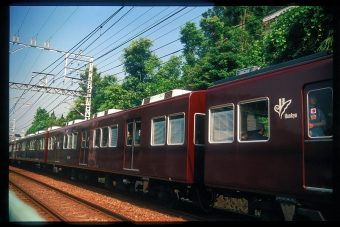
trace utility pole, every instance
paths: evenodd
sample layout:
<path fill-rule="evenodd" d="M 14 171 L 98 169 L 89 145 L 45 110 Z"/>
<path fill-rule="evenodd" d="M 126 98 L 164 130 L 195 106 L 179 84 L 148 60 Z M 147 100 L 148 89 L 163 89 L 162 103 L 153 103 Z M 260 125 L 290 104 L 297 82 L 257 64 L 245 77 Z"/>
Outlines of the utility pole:
<path fill-rule="evenodd" d="M 10 139 L 14 139 L 15 133 L 15 119 L 13 119 L 11 127 L 10 138 Z"/>
<path fill-rule="evenodd" d="M 10 54 L 16 52 L 26 47 L 31 47 L 49 51 L 63 53 L 67 56 L 65 57 L 64 74 L 64 79 L 63 88 L 55 88 L 48 86 L 48 76 L 52 76 L 52 82 L 54 82 L 54 75 L 46 73 L 40 72 L 33 72 L 34 74 L 39 75 L 43 75 L 42 77 L 40 76 L 38 83 L 34 85 L 28 84 L 15 83 L 11 82 L 9 84 L 9 88 L 23 90 L 28 90 L 32 91 L 73 96 L 86 97 L 85 120 L 90 119 L 91 111 L 92 84 L 93 64 L 93 57 L 84 55 L 75 53 L 68 52 L 60 50 L 52 49 L 50 47 L 50 42 L 45 40 L 43 48 L 36 45 L 37 41 L 35 38 L 31 39 L 30 44 L 26 44 L 20 43 L 20 36 L 13 36 L 12 43 L 11 41 L 8 43 L 13 44 L 19 45 L 22 47 L 8 53 Z M 73 90 L 65 89 L 65 82 L 66 78 L 74 80 L 82 80 L 77 77 L 71 77 L 75 71 L 79 77 L 79 71 L 85 72 L 86 71 L 81 69 L 82 67 L 70 67 L 74 62 L 78 62 L 78 66 L 80 61 L 85 65 L 89 64 L 89 73 L 87 81 L 84 82 L 87 83 L 87 91 L 86 93 Z M 35 77 L 33 74 L 31 78 Z M 67 61 L 70 60 L 70 62 Z"/>

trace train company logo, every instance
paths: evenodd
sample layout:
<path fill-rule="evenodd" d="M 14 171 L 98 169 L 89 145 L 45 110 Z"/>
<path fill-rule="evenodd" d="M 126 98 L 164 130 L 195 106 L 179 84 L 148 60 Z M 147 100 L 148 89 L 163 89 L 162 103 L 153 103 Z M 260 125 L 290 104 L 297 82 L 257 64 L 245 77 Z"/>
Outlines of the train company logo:
<path fill-rule="evenodd" d="M 279 104 L 274 106 L 274 111 L 278 113 L 280 118 L 282 119 L 282 117 L 288 107 L 291 103 L 292 101 L 291 99 L 286 101 L 285 102 L 285 98 L 280 98 L 279 100 Z M 297 113 L 292 113 L 288 114 L 285 114 L 285 119 L 289 118 L 293 118 L 293 119 L 297 117 Z"/>

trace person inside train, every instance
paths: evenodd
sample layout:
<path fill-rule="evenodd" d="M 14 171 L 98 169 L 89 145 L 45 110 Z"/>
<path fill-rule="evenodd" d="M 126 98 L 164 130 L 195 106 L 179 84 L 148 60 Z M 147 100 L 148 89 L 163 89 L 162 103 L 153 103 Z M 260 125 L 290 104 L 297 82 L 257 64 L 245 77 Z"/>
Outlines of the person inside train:
<path fill-rule="evenodd" d="M 248 140 L 248 138 L 251 134 L 252 133 L 248 131 L 241 134 L 241 140 L 244 141 Z"/>
<path fill-rule="evenodd" d="M 326 125 L 326 119 L 321 109 L 316 107 L 317 101 L 317 99 L 315 95 L 314 94 L 310 94 L 309 97 L 309 132 L 311 137 L 325 136 L 324 132 L 322 127 Z"/>
<path fill-rule="evenodd" d="M 257 130 L 250 135 L 249 134 L 247 140 L 266 140 L 269 138 L 264 136 L 263 137 L 264 131 L 264 125 L 261 123 L 260 123 Z"/>
<path fill-rule="evenodd" d="M 137 130 L 136 135 L 136 144 L 140 144 L 140 142 L 141 130 Z"/>
<path fill-rule="evenodd" d="M 131 138 L 130 133 L 128 130 L 127 135 L 127 145 L 131 145 L 132 143 L 132 136 Z"/>

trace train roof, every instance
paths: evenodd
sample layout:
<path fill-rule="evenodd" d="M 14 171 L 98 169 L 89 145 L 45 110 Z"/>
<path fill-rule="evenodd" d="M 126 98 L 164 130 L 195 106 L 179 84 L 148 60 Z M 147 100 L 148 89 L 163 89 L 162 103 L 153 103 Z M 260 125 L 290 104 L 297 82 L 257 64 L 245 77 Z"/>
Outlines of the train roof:
<path fill-rule="evenodd" d="M 289 67 L 294 67 L 292 66 L 297 65 L 306 64 L 315 60 L 323 57 L 326 58 L 332 56 L 332 54 L 330 54 L 326 51 L 323 52 L 321 52 L 303 57 L 292 60 L 278 64 L 274 65 L 261 69 L 260 69 L 236 76 L 216 81 L 215 82 L 213 86 L 209 87 L 210 88 L 226 83 L 230 82 L 258 76 L 262 75 L 265 73 L 270 73 L 270 72 L 282 70 Z"/>

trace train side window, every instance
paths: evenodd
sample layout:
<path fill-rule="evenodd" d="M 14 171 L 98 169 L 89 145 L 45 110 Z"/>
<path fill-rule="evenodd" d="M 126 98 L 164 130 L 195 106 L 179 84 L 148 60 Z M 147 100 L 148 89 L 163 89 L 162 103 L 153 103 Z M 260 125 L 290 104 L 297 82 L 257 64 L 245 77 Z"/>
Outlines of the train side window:
<path fill-rule="evenodd" d="M 41 145 L 41 140 L 39 139 L 37 139 L 37 150 L 39 150 Z"/>
<path fill-rule="evenodd" d="M 205 141 L 205 114 L 195 114 L 194 132 L 194 144 L 197 145 L 204 145 Z"/>
<path fill-rule="evenodd" d="M 109 137 L 109 146 L 112 147 L 117 147 L 118 135 L 118 125 L 113 125 L 115 126 L 110 126 Z"/>
<path fill-rule="evenodd" d="M 82 136 L 81 147 L 84 148 L 88 148 L 89 142 L 89 130 L 85 129 L 83 130 L 82 131 Z"/>
<path fill-rule="evenodd" d="M 72 148 L 72 134 L 69 134 L 67 135 L 68 139 L 67 147 L 68 149 Z"/>
<path fill-rule="evenodd" d="M 209 142 L 212 143 L 225 143 L 232 142 L 234 139 L 234 108 L 233 104 L 230 104 L 222 106 L 212 107 L 209 110 Z"/>
<path fill-rule="evenodd" d="M 46 139 L 44 137 L 42 140 L 42 149 L 45 149 L 46 141 Z"/>
<path fill-rule="evenodd" d="M 132 145 L 133 128 L 133 122 L 129 122 L 131 123 L 128 123 L 126 140 L 126 144 L 128 145 Z"/>
<path fill-rule="evenodd" d="M 168 132 L 168 144 L 171 145 L 175 145 L 182 144 L 184 143 L 185 127 L 185 122 L 184 113 L 180 113 L 182 114 L 171 115 L 169 116 L 169 120 L 168 125 L 169 123 Z"/>
<path fill-rule="evenodd" d="M 94 147 L 99 147 L 100 143 L 101 132 L 100 128 L 96 128 L 98 129 L 95 129 L 94 134 Z"/>
<path fill-rule="evenodd" d="M 52 150 L 53 138 L 52 136 L 51 136 L 48 141 L 48 150 Z"/>
<path fill-rule="evenodd" d="M 30 144 L 30 150 L 35 150 L 36 148 L 36 140 L 31 140 L 30 142 L 31 146 Z"/>
<path fill-rule="evenodd" d="M 68 140 L 68 135 L 64 135 L 64 139 L 63 148 L 66 149 L 67 148 Z"/>
<path fill-rule="evenodd" d="M 333 137 L 333 90 L 329 86 L 325 88 L 310 90 L 307 94 L 307 117 L 308 121 L 306 125 L 308 128 L 308 136 L 312 138 L 321 137 Z"/>
<path fill-rule="evenodd" d="M 140 145 L 141 135 L 141 121 L 136 121 L 135 124 L 136 128 L 135 135 L 134 140 L 135 138 L 134 144 L 136 145 Z"/>
<path fill-rule="evenodd" d="M 239 141 L 267 141 L 270 135 L 269 130 L 269 109 L 268 107 L 269 103 L 268 98 L 260 98 L 253 100 L 247 101 L 243 101 L 238 104 L 238 115 L 239 113 L 238 120 L 239 118 L 238 137 Z"/>
<path fill-rule="evenodd" d="M 51 150 L 54 150 L 56 147 L 56 143 L 57 139 L 56 136 L 53 136 L 50 138 L 51 142 L 51 146 L 50 144 Z"/>
<path fill-rule="evenodd" d="M 165 144 L 166 128 L 166 120 L 165 116 L 161 116 L 163 117 L 157 117 L 152 119 L 151 124 L 151 145 L 163 145 Z"/>
<path fill-rule="evenodd" d="M 78 137 L 77 133 L 72 133 L 72 148 L 75 149 L 77 148 L 77 135 Z"/>
<path fill-rule="evenodd" d="M 58 146 L 57 144 L 58 148 L 58 149 L 62 149 L 63 147 L 63 137 L 60 133 L 60 135 L 58 135 Z"/>
<path fill-rule="evenodd" d="M 108 138 L 109 134 L 108 131 L 108 127 L 105 127 L 101 128 L 101 136 L 102 134 L 100 146 L 103 147 L 107 147 L 108 145 Z"/>

